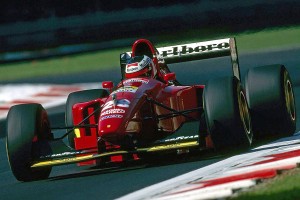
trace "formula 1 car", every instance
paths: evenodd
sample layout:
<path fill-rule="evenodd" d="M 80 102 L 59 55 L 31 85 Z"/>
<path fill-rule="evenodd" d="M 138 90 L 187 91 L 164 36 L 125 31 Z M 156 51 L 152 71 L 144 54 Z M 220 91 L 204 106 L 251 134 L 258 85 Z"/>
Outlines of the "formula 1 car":
<path fill-rule="evenodd" d="M 135 161 L 145 159 L 150 155 L 175 153 L 179 154 L 208 149 L 222 150 L 229 148 L 246 148 L 250 146 L 253 140 L 272 135 L 280 135 L 285 136 L 293 134 L 295 130 L 296 114 L 292 83 L 287 70 L 283 65 L 273 65 L 251 68 L 247 73 L 245 79 L 245 91 L 241 82 L 240 71 L 235 38 L 217 40 L 155 48 L 149 40 L 139 39 L 133 44 L 131 52 L 121 53 L 120 60 L 122 80 L 115 88 L 110 80 L 102 82 L 103 89 L 96 89 L 80 91 L 69 94 L 66 104 L 65 117 L 65 127 L 50 127 L 48 116 L 44 108 L 39 104 L 22 104 L 11 107 L 7 117 L 7 154 L 11 169 L 17 180 L 22 181 L 29 181 L 48 178 L 53 166 L 74 163 L 80 166 L 88 165 L 102 167 L 110 163 L 118 164 L 128 161 Z M 211 79 L 204 85 L 181 85 L 174 72 L 170 71 L 168 64 L 190 61 L 228 55 L 231 59 L 233 76 Z M 60 137 L 54 137 L 53 130 L 65 128 L 67 133 Z M 68 141 L 63 139 L 68 136 Z"/>

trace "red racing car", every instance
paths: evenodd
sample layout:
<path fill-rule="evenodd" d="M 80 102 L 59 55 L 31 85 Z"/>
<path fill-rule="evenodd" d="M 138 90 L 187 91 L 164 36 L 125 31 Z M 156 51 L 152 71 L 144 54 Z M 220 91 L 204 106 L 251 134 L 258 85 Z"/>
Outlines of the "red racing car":
<path fill-rule="evenodd" d="M 155 155 L 159 153 L 187 153 L 193 150 L 213 149 L 218 150 L 250 147 L 253 139 L 273 135 L 287 136 L 293 134 L 295 130 L 296 114 L 292 83 L 287 70 L 283 65 L 273 65 L 251 68 L 247 73 L 245 79 L 245 91 L 241 83 L 239 65 L 235 39 L 230 38 L 218 40 L 178 45 L 159 48 L 155 48 L 151 42 L 145 39 L 139 39 L 133 44 L 131 52 L 121 53 L 120 60 L 122 80 L 115 88 L 111 81 L 102 82 L 103 89 L 97 89 L 80 91 L 69 94 L 66 104 L 66 127 L 50 127 L 47 112 L 40 104 L 22 104 L 11 107 L 7 117 L 7 153 L 12 172 L 18 181 L 29 181 L 47 178 L 51 171 L 52 166 L 73 163 L 80 165 L 105 166 L 110 163 L 118 164 L 131 160 L 141 160 L 146 158 L 148 154 Z M 211 79 L 204 85 L 182 85 L 174 73 L 170 71 L 168 64 L 189 61 L 215 57 L 227 56 L 231 57 L 233 76 Z M 61 137 L 54 137 L 53 130 L 61 128 L 67 129 L 66 134 Z M 62 139 L 68 136 L 68 142 Z"/>

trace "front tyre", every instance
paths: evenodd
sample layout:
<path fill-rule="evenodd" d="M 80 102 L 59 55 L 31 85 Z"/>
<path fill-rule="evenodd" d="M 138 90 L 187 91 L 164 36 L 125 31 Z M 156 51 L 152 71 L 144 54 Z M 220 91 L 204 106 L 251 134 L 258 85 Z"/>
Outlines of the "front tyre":
<path fill-rule="evenodd" d="M 283 65 L 269 65 L 249 69 L 245 78 L 245 84 L 247 99 L 248 100 L 253 124 L 253 128 L 255 137 L 262 137 L 275 135 L 288 136 L 292 135 L 295 131 L 296 127 L 296 109 L 294 96 L 292 83 L 288 72 Z"/>
<path fill-rule="evenodd" d="M 39 104 L 23 104 L 19 105 L 16 105 L 10 108 L 7 118 L 7 138 L 6 142 L 8 159 L 12 172 L 18 181 L 30 181 L 48 178 L 52 168 L 50 167 L 35 169 L 30 168 L 32 161 L 41 156 L 51 154 L 51 149 L 48 142 L 53 136 L 50 130 L 50 125 L 47 114 L 44 108 Z"/>
<path fill-rule="evenodd" d="M 205 115 L 208 131 L 210 135 L 214 145 L 216 149 L 234 149 L 237 145 L 240 148 L 247 148 L 251 146 L 253 136 L 252 129 L 250 113 L 248 107 L 246 96 L 238 79 L 234 77 L 226 77 L 210 80 L 205 87 L 204 94 L 204 109 Z"/>

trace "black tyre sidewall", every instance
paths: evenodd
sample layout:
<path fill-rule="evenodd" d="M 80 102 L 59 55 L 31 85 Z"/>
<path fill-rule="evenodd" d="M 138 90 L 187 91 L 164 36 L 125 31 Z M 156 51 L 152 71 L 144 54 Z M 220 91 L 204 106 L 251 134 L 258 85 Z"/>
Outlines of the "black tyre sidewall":
<path fill-rule="evenodd" d="M 208 131 L 210 134 L 213 142 L 216 149 L 233 149 L 239 146 L 239 148 L 247 148 L 251 145 L 252 139 L 252 130 L 250 126 L 250 132 L 251 133 L 247 134 L 244 128 L 240 115 L 238 103 L 238 96 L 240 92 L 244 93 L 244 92 L 240 83 L 235 77 L 226 77 L 222 78 L 209 80 L 205 87 L 204 96 L 204 107 L 205 115 Z"/>
<path fill-rule="evenodd" d="M 290 77 L 286 69 L 283 65 L 269 65 L 249 69 L 246 75 L 245 80 L 245 84 L 247 99 L 249 103 L 250 110 L 252 118 L 253 126 L 254 133 L 256 138 L 268 136 L 280 135 L 287 136 L 291 135 L 295 132 L 296 126 L 296 112 L 293 120 L 289 113 L 288 109 L 286 105 L 285 90 L 284 84 L 288 81 L 292 84 Z M 295 107 L 295 102 L 294 97 L 292 101 Z"/>
<path fill-rule="evenodd" d="M 36 169 L 31 169 L 30 166 L 32 162 L 35 158 L 44 154 L 49 154 L 51 150 L 49 146 L 48 139 L 54 138 L 50 130 L 50 125 L 48 117 L 46 112 L 44 108 L 39 104 L 20 104 L 12 107 L 9 112 L 7 118 L 7 138 L 6 142 L 8 159 L 10 164 L 11 169 L 13 173 L 17 180 L 22 181 L 29 181 L 47 178 L 51 171 L 51 167 Z M 38 141 L 33 142 L 34 137 L 36 137 Z"/>

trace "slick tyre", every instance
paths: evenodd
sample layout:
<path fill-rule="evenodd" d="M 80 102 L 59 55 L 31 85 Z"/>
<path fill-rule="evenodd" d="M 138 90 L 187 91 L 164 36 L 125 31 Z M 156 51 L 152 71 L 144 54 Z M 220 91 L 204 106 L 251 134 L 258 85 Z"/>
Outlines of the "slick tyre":
<path fill-rule="evenodd" d="M 223 78 L 209 80 L 205 87 L 204 94 L 204 110 L 206 121 L 207 127 L 215 148 L 218 150 L 231 149 L 242 149 L 250 147 L 252 140 L 253 135 L 252 131 L 251 120 L 245 93 L 238 79 L 234 77 L 225 77 Z"/>
<path fill-rule="evenodd" d="M 17 180 L 22 181 L 32 181 L 37 180 L 44 179 L 48 178 L 52 168 L 50 167 L 34 169 L 33 170 L 30 166 L 35 159 L 43 156 L 51 154 L 51 149 L 49 144 L 49 140 L 53 139 L 53 135 L 50 130 L 50 125 L 48 117 L 46 112 L 44 108 L 39 104 L 22 104 L 20 105 L 16 105 L 10 108 L 7 118 L 7 138 L 6 143 L 8 160 L 12 171 Z"/>
<path fill-rule="evenodd" d="M 73 126 L 73 119 L 72 108 L 74 104 L 84 102 L 90 101 L 98 98 L 102 98 L 107 96 L 109 95 L 106 89 L 92 89 L 90 90 L 86 90 L 74 92 L 69 94 L 67 100 L 66 104 L 65 119 L 66 126 Z M 75 147 L 74 141 L 75 135 L 74 131 L 73 131 L 69 133 L 68 138 L 69 146 L 73 148 Z M 69 131 L 71 130 L 66 130 Z"/>
<path fill-rule="evenodd" d="M 249 103 L 250 112 L 252 117 L 252 121 L 254 134 L 255 137 L 261 137 L 278 135 L 283 136 L 288 136 L 294 134 L 296 127 L 296 110 L 293 87 L 289 74 L 285 67 L 282 65 L 269 65 L 253 68 L 251 68 L 247 73 L 245 79 L 245 86 L 247 99 Z"/>

